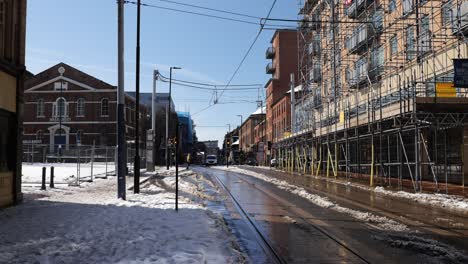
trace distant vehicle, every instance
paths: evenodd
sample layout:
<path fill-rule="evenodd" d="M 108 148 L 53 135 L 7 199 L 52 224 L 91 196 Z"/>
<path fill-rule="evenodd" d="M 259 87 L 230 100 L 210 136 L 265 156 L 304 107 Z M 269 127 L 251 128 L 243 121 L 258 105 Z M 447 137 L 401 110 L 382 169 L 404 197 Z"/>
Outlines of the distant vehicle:
<path fill-rule="evenodd" d="M 255 160 L 257 159 L 252 158 L 248 158 L 245 163 L 247 165 L 253 166 L 257 166 L 258 164 L 259 163 Z"/>
<path fill-rule="evenodd" d="M 217 160 L 217 156 L 215 155 L 208 155 L 205 160 L 205 165 L 216 165 L 218 164 Z"/>
<path fill-rule="evenodd" d="M 270 163 L 270 167 L 276 167 L 278 164 L 277 160 L 275 159 L 271 159 Z"/>

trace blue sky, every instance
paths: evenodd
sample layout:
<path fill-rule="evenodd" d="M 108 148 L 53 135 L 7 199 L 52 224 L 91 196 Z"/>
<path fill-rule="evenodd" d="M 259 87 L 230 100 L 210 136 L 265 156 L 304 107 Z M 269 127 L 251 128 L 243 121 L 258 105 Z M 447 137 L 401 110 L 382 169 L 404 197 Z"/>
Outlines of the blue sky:
<path fill-rule="evenodd" d="M 226 21 L 146 7 L 142 7 L 141 34 L 141 92 L 152 92 L 152 72 L 155 67 L 168 77 L 168 66 L 178 66 L 184 69 L 174 72 L 174 78 L 191 81 L 215 83 L 227 83 L 258 31 L 260 26 Z M 117 6 L 115 0 L 28 0 L 28 7 L 26 63 L 29 71 L 37 73 L 61 61 L 76 67 L 113 85 L 117 84 Z M 238 91 L 225 93 L 218 104 L 205 111 L 193 116 L 199 140 L 222 139 L 227 129 L 226 123 L 235 126 L 240 125 L 240 114 L 245 118 L 257 108 L 255 103 L 239 101 L 255 101 L 258 97 L 258 91 Z M 269 46 L 273 31 L 267 30 L 263 32 L 232 84 L 266 83 L 269 77 L 265 72 L 265 67 L 268 62 L 265 58 L 265 50 Z M 273 0 L 239 0 L 235 1 L 213 0 L 175 0 L 183 3 L 192 4 L 263 17 L 267 14 Z M 125 90 L 134 91 L 135 83 L 136 5 L 125 4 L 125 57 L 126 63 Z M 208 106 L 211 97 L 211 93 L 173 85 L 173 97 L 177 110 L 195 113 Z M 297 0 L 278 0 L 270 17 L 296 19 L 298 10 Z M 206 13 L 207 11 L 169 4 L 156 0 L 141 0 L 144 3 Z M 167 85 L 159 82 L 157 88 L 160 93 L 168 90 Z M 226 16 L 225 14 L 209 13 L 216 15 Z M 205 126 L 226 126 L 224 127 L 203 127 Z M 264 98 L 264 88 L 260 90 Z"/>

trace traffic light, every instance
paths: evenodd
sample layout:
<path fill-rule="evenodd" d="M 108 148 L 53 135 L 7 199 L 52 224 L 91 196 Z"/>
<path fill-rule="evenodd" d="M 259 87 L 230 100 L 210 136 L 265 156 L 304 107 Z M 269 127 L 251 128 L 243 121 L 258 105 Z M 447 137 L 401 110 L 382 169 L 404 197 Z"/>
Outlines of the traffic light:
<path fill-rule="evenodd" d="M 226 144 L 229 148 L 231 144 L 231 141 L 228 137 L 228 139 L 226 139 Z"/>

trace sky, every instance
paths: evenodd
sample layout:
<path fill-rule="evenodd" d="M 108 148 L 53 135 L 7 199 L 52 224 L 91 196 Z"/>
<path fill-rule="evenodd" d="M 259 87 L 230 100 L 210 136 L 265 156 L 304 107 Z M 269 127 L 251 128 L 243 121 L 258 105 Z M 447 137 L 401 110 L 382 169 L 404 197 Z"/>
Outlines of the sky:
<path fill-rule="evenodd" d="M 152 71 L 157 68 L 164 76 L 169 76 L 169 66 L 177 66 L 183 69 L 172 72 L 174 78 L 189 81 L 218 84 L 227 83 L 259 31 L 260 26 L 142 6 L 141 11 L 141 69 L 140 88 L 141 92 L 152 92 Z M 64 62 L 113 85 L 117 85 L 117 0 L 28 0 L 26 64 L 28 70 L 36 74 L 60 62 Z M 242 115 L 244 120 L 256 110 L 259 94 L 264 101 L 265 90 L 263 86 L 271 76 L 265 73 L 265 65 L 269 62 L 265 57 L 265 52 L 275 31 L 264 30 L 231 84 L 263 84 L 259 90 L 237 91 L 226 91 L 217 104 L 203 111 L 210 103 L 213 92 L 173 85 L 173 98 L 177 111 L 191 111 L 199 140 L 222 140 L 230 124 L 231 128 L 240 125 L 241 120 L 238 115 Z M 266 17 L 274 0 L 238 0 L 234 1 L 216 0 L 173 0 L 177 2 L 201 6 L 261 17 Z M 136 4 L 125 4 L 125 91 L 135 91 Z M 270 16 L 272 18 L 297 19 L 298 7 L 298 0 L 278 0 Z M 248 18 L 213 12 L 175 4 L 159 0 L 142 0 L 142 3 L 244 20 Z M 168 92 L 167 83 L 157 82 L 157 92 Z M 249 21 L 260 23 L 260 19 L 249 19 Z"/>

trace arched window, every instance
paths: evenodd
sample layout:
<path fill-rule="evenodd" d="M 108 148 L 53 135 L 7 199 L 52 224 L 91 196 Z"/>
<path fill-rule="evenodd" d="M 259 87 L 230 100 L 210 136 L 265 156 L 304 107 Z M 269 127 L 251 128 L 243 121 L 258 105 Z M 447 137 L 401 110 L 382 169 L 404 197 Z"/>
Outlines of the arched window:
<path fill-rule="evenodd" d="M 55 104 L 54 105 L 54 115 L 57 117 L 65 117 L 67 116 L 66 101 L 63 97 L 61 97 L 57 99 Z"/>
<path fill-rule="evenodd" d="M 103 98 L 101 101 L 101 116 L 108 116 L 109 114 L 109 100 L 107 98 Z"/>
<path fill-rule="evenodd" d="M 36 133 L 36 139 L 38 140 L 42 140 L 43 138 L 43 131 L 42 130 L 38 130 Z"/>
<path fill-rule="evenodd" d="M 37 117 L 44 117 L 44 101 L 43 99 L 39 99 L 37 102 Z"/>
<path fill-rule="evenodd" d="M 83 117 L 85 114 L 85 100 L 83 98 L 79 98 L 77 101 L 76 116 L 78 116 Z"/>

